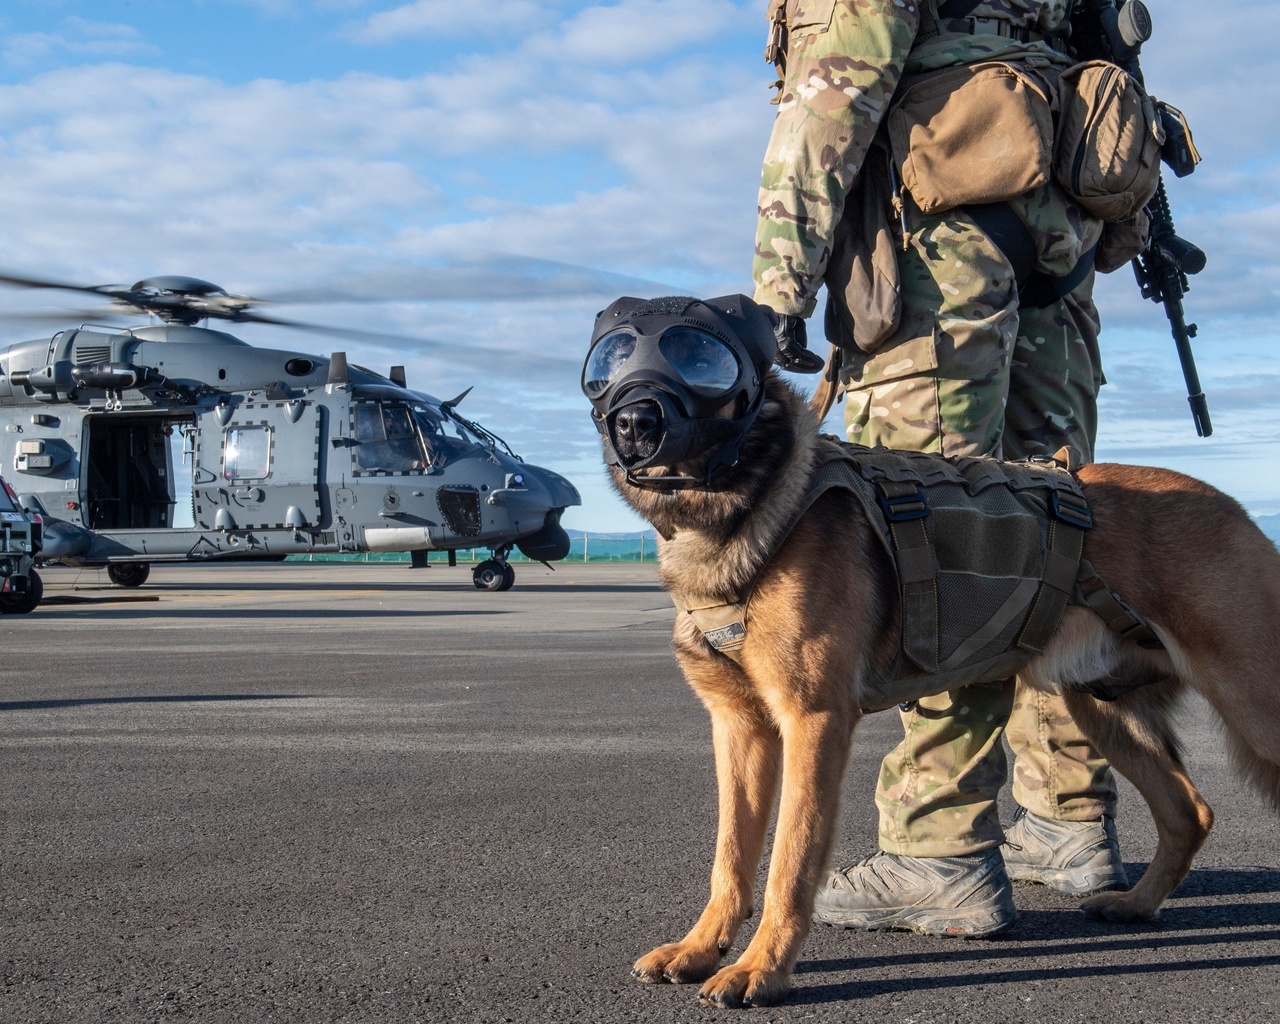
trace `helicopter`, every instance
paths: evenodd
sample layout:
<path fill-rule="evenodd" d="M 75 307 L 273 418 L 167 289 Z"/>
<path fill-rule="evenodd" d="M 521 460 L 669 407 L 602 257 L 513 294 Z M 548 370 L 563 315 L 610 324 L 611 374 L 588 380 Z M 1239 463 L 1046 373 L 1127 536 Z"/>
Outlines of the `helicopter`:
<path fill-rule="evenodd" d="M 104 569 L 117 586 L 141 587 L 154 563 L 269 560 L 314 553 L 409 552 L 414 567 L 426 566 L 428 551 L 445 551 L 452 566 L 458 549 L 488 548 L 492 555 L 474 567 L 473 582 L 479 590 L 504 591 L 514 585 L 513 549 L 546 564 L 566 557 L 571 542 L 559 519 L 567 507 L 582 503 L 578 490 L 560 474 L 525 462 L 503 440 L 456 410 L 471 388 L 447 402 L 408 387 L 403 366 L 392 366 L 386 376 L 347 361 L 344 351 L 326 357 L 252 345 L 207 322 L 257 323 L 331 333 L 360 334 L 260 313 L 261 301 L 194 277 L 157 276 L 126 285 L 88 286 L 0 274 L 0 284 L 82 292 L 110 302 L 89 315 L 150 316 L 146 325 L 120 328 L 85 323 L 44 338 L 0 347 L 0 462 L 26 510 L 43 518 L 43 545 L 37 561 Z"/>

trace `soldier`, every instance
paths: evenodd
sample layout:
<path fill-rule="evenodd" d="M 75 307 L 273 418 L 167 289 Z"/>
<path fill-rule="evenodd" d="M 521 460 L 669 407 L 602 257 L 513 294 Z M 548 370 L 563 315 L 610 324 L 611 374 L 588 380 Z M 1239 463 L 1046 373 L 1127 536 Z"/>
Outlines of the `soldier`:
<path fill-rule="evenodd" d="M 782 74 L 778 113 L 763 167 L 754 267 L 755 299 L 778 314 L 779 363 L 789 369 L 815 371 L 822 361 L 805 347 L 804 323 L 824 282 L 828 285 L 827 337 L 839 342 L 848 437 L 853 442 L 958 455 L 991 455 L 1013 459 L 1054 452 L 1067 442 L 1092 457 L 1101 373 L 1091 260 L 1103 226 L 1049 180 L 995 200 L 925 213 L 896 179 L 900 156 L 889 160 L 885 115 L 900 88 L 925 73 L 997 60 L 1027 71 L 1029 83 L 1072 62 L 1065 50 L 1068 0 L 774 0 L 769 12 Z M 1112 820 L 1117 792 L 1109 767 L 1078 731 L 1061 701 L 1020 686 L 976 685 L 924 700 L 902 715 L 905 740 L 883 760 L 877 791 L 880 853 L 831 875 L 819 894 L 815 916 L 823 922 L 867 929 L 900 928 L 941 935 L 983 936 L 999 932 L 1016 918 L 1008 877 L 1039 882 L 1076 896 L 1127 886 Z M 858 298 L 849 273 L 851 240 L 870 238 L 866 217 L 887 203 L 893 194 L 894 315 L 876 322 L 885 295 Z M 999 824 L 995 797 L 1006 775 L 1002 733 L 1016 755 L 1012 792 L 1020 811 L 1006 835 Z"/>

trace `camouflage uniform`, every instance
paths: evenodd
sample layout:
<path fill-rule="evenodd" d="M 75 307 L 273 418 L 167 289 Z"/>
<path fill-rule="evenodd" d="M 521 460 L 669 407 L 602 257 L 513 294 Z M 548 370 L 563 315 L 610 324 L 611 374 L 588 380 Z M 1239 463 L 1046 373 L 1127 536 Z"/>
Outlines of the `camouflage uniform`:
<path fill-rule="evenodd" d="M 963 455 L 990 454 L 1013 458 L 1052 452 L 1068 441 L 1091 457 L 1101 374 L 1091 273 L 1072 293 L 1046 308 L 1019 307 L 1015 272 L 1003 254 L 961 209 L 926 216 L 908 200 L 905 210 L 905 244 L 898 258 L 903 309 L 897 330 L 873 353 L 844 349 L 842 374 L 849 440 L 859 443 Z M 809 316 L 832 254 L 832 240 L 873 139 L 901 75 L 987 59 L 1069 61 L 1043 42 L 958 31 L 944 21 L 934 33 L 913 0 L 788 0 L 789 51 L 779 110 L 763 168 L 754 269 L 756 300 L 782 313 Z M 955 856 L 991 848 L 1003 841 L 994 801 L 1006 774 L 1002 731 L 1015 752 L 1014 795 L 1019 804 L 1048 819 L 1086 821 L 1114 811 L 1115 789 L 1109 768 L 1074 726 L 1062 702 L 1020 686 L 972 686 L 922 701 L 904 716 L 905 741 L 884 760 L 877 792 L 882 850 L 915 857 Z M 1036 243 L 1040 271 L 1061 277 L 1098 238 L 1101 226 L 1050 184 L 1009 201 Z M 1047 35 L 1065 20 L 1067 0 L 989 0 L 970 14 Z"/>

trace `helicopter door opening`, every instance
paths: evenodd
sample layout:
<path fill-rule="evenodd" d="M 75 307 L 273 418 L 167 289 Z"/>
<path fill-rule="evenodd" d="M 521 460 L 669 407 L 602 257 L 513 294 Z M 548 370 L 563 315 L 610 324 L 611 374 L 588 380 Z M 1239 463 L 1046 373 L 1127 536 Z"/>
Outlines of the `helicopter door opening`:
<path fill-rule="evenodd" d="M 87 418 L 88 439 L 84 481 L 86 525 L 94 530 L 179 528 L 192 526 L 192 453 L 195 416 L 132 416 L 112 414 Z"/>

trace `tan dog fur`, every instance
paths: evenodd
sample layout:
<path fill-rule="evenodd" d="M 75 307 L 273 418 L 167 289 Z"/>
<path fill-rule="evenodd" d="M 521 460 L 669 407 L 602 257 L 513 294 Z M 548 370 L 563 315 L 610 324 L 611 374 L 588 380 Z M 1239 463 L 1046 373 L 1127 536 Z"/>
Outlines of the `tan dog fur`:
<path fill-rule="evenodd" d="M 743 486 L 662 494 L 630 486 L 615 469 L 614 484 L 626 500 L 671 539 L 660 544 L 660 576 L 667 589 L 687 597 L 725 597 L 757 578 L 741 666 L 711 649 L 686 615 L 678 618 L 672 644 L 686 679 L 710 712 L 719 792 L 719 828 L 708 904 L 687 936 L 641 956 L 632 973 L 643 981 L 702 982 L 701 999 L 720 1006 L 767 1004 L 783 997 L 806 934 L 837 824 L 838 792 L 858 719 L 861 688 L 893 662 L 899 631 L 892 569 L 850 494 L 830 491 L 812 507 L 767 566 L 761 559 L 804 491 L 817 435 L 816 423 L 795 392 L 771 374 L 766 405 L 749 436 L 739 466 L 725 472 L 752 476 Z M 1187 873 L 1214 817 L 1180 763 L 1171 720 L 1179 695 L 1188 685 L 1203 695 L 1222 717 L 1235 764 L 1280 809 L 1280 689 L 1280 554 L 1236 502 L 1200 481 L 1166 470 L 1106 464 L 1082 467 L 1078 475 L 1097 524 L 1087 535 L 1084 554 L 1104 580 L 1155 627 L 1167 651 L 1147 651 L 1121 639 L 1090 611 L 1071 606 L 1046 651 L 1027 665 L 1022 678 L 1035 687 L 1057 692 L 1056 682 L 1156 676 L 1159 680 L 1108 704 L 1068 690 L 1069 709 L 1087 736 L 1146 799 L 1158 829 L 1158 849 L 1148 869 L 1131 891 L 1095 895 L 1081 906 L 1091 916 L 1126 922 L 1150 920 Z M 775 802 L 778 818 L 762 911 L 756 933 L 736 963 L 719 966 L 752 906 L 752 886 Z"/>

